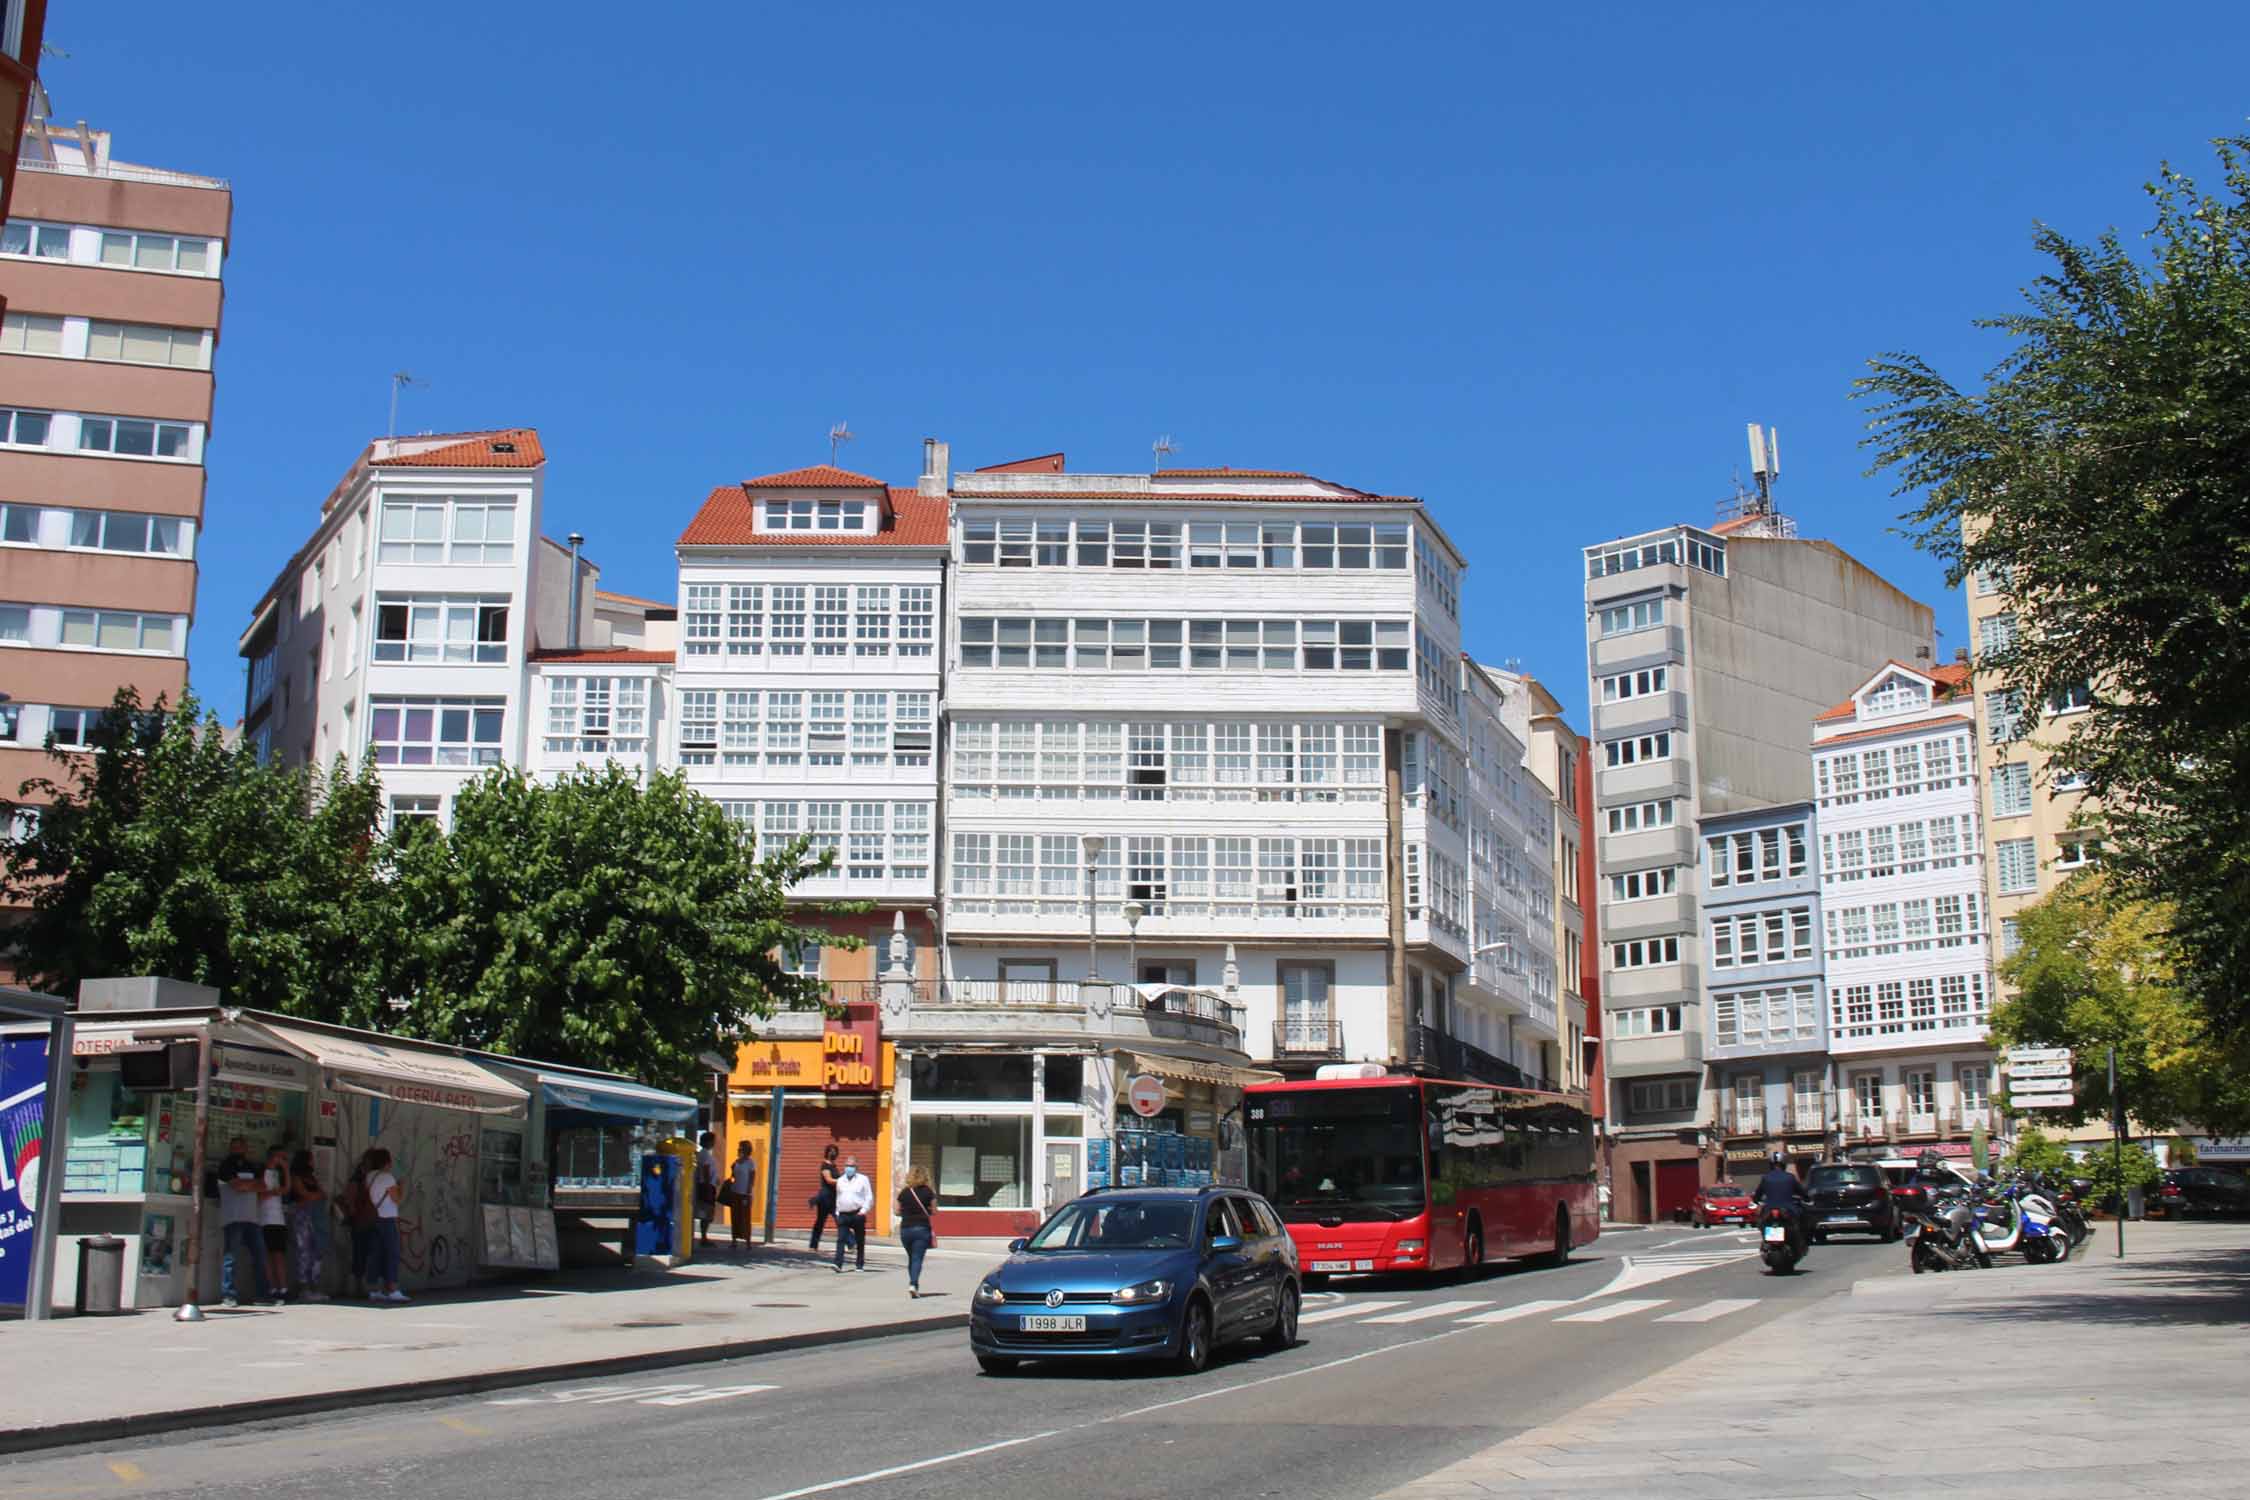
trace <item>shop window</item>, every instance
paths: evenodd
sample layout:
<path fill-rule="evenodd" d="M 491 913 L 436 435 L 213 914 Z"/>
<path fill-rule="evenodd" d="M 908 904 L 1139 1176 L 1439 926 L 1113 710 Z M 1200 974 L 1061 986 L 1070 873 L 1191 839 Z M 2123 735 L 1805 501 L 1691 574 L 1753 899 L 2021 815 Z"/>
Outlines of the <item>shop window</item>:
<path fill-rule="evenodd" d="M 937 1187 L 939 1207 L 1012 1209 L 1025 1207 L 1032 1202 L 1029 1180 L 1031 1120 L 1025 1117 L 999 1117 L 979 1115 L 915 1116 L 909 1150 L 911 1164 L 926 1169 Z M 1028 1089 L 1028 1057 L 1016 1059 L 1026 1064 L 1026 1084 Z"/>
<path fill-rule="evenodd" d="M 515 1206 L 528 1206 L 524 1162 L 523 1134 L 516 1132 L 486 1129 L 481 1134 L 479 1202 L 485 1204 Z"/>
<path fill-rule="evenodd" d="M 1045 1061 L 1045 1096 L 1048 1102 L 1055 1104 L 1078 1103 L 1082 1098 L 1084 1065 L 1085 1059 L 1079 1056 L 1049 1055 Z M 1050 1121 L 1049 1134 L 1058 1133 Z M 1076 1129 L 1066 1133 L 1077 1134 Z"/>
<path fill-rule="evenodd" d="M 1010 1101 L 1031 1101 L 1031 1059 L 1028 1053 L 1006 1054 L 945 1054 L 914 1057 L 912 1067 L 912 1087 L 914 1100 L 954 1100 L 975 1102 Z"/>

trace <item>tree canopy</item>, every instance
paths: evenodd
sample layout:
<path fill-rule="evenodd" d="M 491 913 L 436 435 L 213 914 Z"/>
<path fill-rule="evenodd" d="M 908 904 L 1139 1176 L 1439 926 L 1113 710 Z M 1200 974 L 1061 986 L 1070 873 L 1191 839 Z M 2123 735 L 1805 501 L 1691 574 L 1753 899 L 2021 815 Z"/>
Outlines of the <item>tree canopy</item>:
<path fill-rule="evenodd" d="M 306 770 L 261 764 L 251 748 L 233 743 L 191 695 L 145 710 L 129 688 L 95 721 L 85 750 L 55 751 L 61 775 L 31 779 L 17 792 L 37 812 L 19 823 L 5 843 L 5 891 L 29 913 L 14 935 L 26 983 L 70 995 L 84 978 L 158 974 L 217 987 L 230 1002 L 305 1015 L 322 1015 L 373 993 L 367 946 L 382 892 L 370 878 L 380 788 L 371 776 L 321 778 Z"/>
<path fill-rule="evenodd" d="M 2238 1033 L 2250 1019 L 2250 694 L 2250 439 L 2250 136 L 2216 141 L 2225 190 L 2209 194 L 2167 164 L 2147 190 L 2155 214 L 2141 255 L 2113 231 L 2086 245 L 2042 225 L 2034 243 L 2053 264 L 2024 291 L 2024 309 L 1980 323 L 2010 341 L 1978 391 L 1962 391 L 1915 355 L 1876 358 L 1857 392 L 1871 403 L 1869 446 L 1915 508 L 1904 518 L 1921 545 L 1946 561 L 1955 586 L 1973 575 L 2000 589 L 2013 613 L 2013 638 L 1980 642 L 1980 669 L 1996 673 L 2027 708 L 2090 690 L 2091 709 L 2054 743 L 2055 766 L 2080 778 L 2101 809 L 2107 864 L 2140 896 L 2164 902 L 2184 959 L 2179 982 L 2214 1025 Z"/>
<path fill-rule="evenodd" d="M 396 838 L 381 833 L 382 788 L 372 768 L 326 775 L 262 762 L 190 699 L 146 712 L 128 691 L 98 720 L 87 749 L 53 750 L 60 774 L 27 782 L 18 795 L 41 810 L 1 843 L 7 896 L 30 910 L 15 934 L 26 981 L 68 995 L 86 978 L 155 974 L 214 986 L 229 1003 L 629 1074 L 656 1084 L 692 1088 L 706 1075 L 699 1053 L 732 1053 L 758 1017 L 822 1003 L 819 982 L 787 972 L 778 956 L 808 943 L 851 944 L 802 921 L 786 903 L 791 887 L 832 860 L 799 843 L 760 855 L 750 834 L 674 774 L 642 782 L 615 764 L 542 783 L 499 769 L 467 783 L 454 800 L 452 831 L 410 822 Z"/>
<path fill-rule="evenodd" d="M 715 1049 L 730 1056 L 758 1016 L 820 1004 L 819 982 L 786 972 L 777 956 L 810 941 L 838 940 L 797 920 L 784 905 L 789 888 L 834 857 L 811 858 L 803 842 L 760 856 L 751 836 L 676 774 L 641 780 L 612 764 L 541 783 L 502 769 L 469 783 L 454 800 L 452 831 L 402 839 L 391 850 L 396 944 L 387 967 L 397 1030 L 431 1039 L 623 1072 L 659 1084 L 690 1088 L 708 1073 L 697 1054 Z"/>
<path fill-rule="evenodd" d="M 2106 1062 L 2108 1047 L 2117 1047 L 2119 1085 L 2130 1115 L 2152 1127 L 2188 1123 L 2220 1136 L 2241 1133 L 2250 1123 L 2250 1048 L 2214 1032 L 2180 981 L 2183 960 L 2168 907 L 2132 898 L 2108 877 L 2091 872 L 2080 874 L 2019 914 L 2021 949 L 1999 968 L 2016 993 L 1996 1006 L 1991 1023 L 1995 1045 L 2069 1045 L 2077 1055 L 2076 1110 L 2051 1112 L 2068 1124 L 2106 1118 L 2110 1107 Z"/>

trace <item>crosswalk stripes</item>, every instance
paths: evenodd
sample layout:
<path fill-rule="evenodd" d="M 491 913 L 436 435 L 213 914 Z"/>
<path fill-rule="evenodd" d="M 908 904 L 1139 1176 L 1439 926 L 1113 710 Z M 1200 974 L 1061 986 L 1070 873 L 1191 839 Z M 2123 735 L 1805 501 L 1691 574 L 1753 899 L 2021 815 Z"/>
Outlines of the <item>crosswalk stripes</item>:
<path fill-rule="evenodd" d="M 1368 1313 L 1403 1306 L 1403 1299 L 1393 1299 L 1348 1303 L 1302 1314 L 1299 1320 L 1301 1326 L 1363 1316 Z"/>
<path fill-rule="evenodd" d="M 1757 1305 L 1756 1299 L 1718 1299 L 1698 1307 L 1685 1309 L 1658 1317 L 1653 1321 L 1671 1323 L 1698 1323 L 1707 1322 Z"/>
<path fill-rule="evenodd" d="M 1523 1303 L 1459 1319 L 1462 1323 L 1482 1325 L 1502 1323 L 1535 1316 L 1572 1305 L 1569 1300 L 1547 1299 Z"/>
<path fill-rule="evenodd" d="M 1665 1305 L 1669 1299 L 1628 1299 L 1604 1303 L 1598 1303 L 1582 1311 L 1563 1315 L 1553 1320 L 1558 1323 L 1584 1323 L 1605 1322 Z"/>
<path fill-rule="evenodd" d="M 1490 1306 L 1492 1299 L 1474 1299 L 1427 1304 L 1401 1312 L 1391 1313 L 1366 1319 L 1366 1323 L 1387 1325 L 1413 1323 L 1461 1313 Z"/>

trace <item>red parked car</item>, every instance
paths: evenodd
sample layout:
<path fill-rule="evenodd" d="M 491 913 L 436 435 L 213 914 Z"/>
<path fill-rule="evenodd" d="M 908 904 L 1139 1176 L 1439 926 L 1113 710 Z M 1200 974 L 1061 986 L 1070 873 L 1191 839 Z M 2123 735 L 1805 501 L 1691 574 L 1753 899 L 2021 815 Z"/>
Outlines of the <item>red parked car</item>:
<path fill-rule="evenodd" d="M 1750 1224 L 1754 1219 L 1755 1207 L 1747 1189 L 1733 1182 L 1719 1182 L 1704 1186 L 1698 1192 L 1691 1206 L 1691 1221 L 1698 1227 L 1707 1227 L 1714 1224 Z"/>

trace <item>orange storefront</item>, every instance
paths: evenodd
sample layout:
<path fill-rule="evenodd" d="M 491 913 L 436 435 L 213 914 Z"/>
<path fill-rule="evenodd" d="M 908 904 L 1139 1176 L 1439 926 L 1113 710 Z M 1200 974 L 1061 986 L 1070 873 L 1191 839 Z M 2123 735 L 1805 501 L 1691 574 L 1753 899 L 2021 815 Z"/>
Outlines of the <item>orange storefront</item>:
<path fill-rule="evenodd" d="M 777 1233 L 808 1230 L 815 1215 L 807 1200 L 817 1191 L 823 1150 L 833 1143 L 841 1156 L 854 1156 L 875 1189 L 874 1234 L 890 1233 L 895 1189 L 890 1164 L 895 1047 L 881 1036 L 874 1006 L 852 1005 L 844 1018 L 827 1020 L 820 1038 L 758 1040 L 740 1048 L 729 1080 L 720 1150 L 723 1163 L 733 1161 L 739 1141 L 748 1140 L 759 1165 L 752 1219 L 762 1232 L 766 1217 L 769 1178 L 779 1169 L 774 1221 Z M 779 1091 L 780 1157 L 774 1157 L 773 1122 Z"/>

